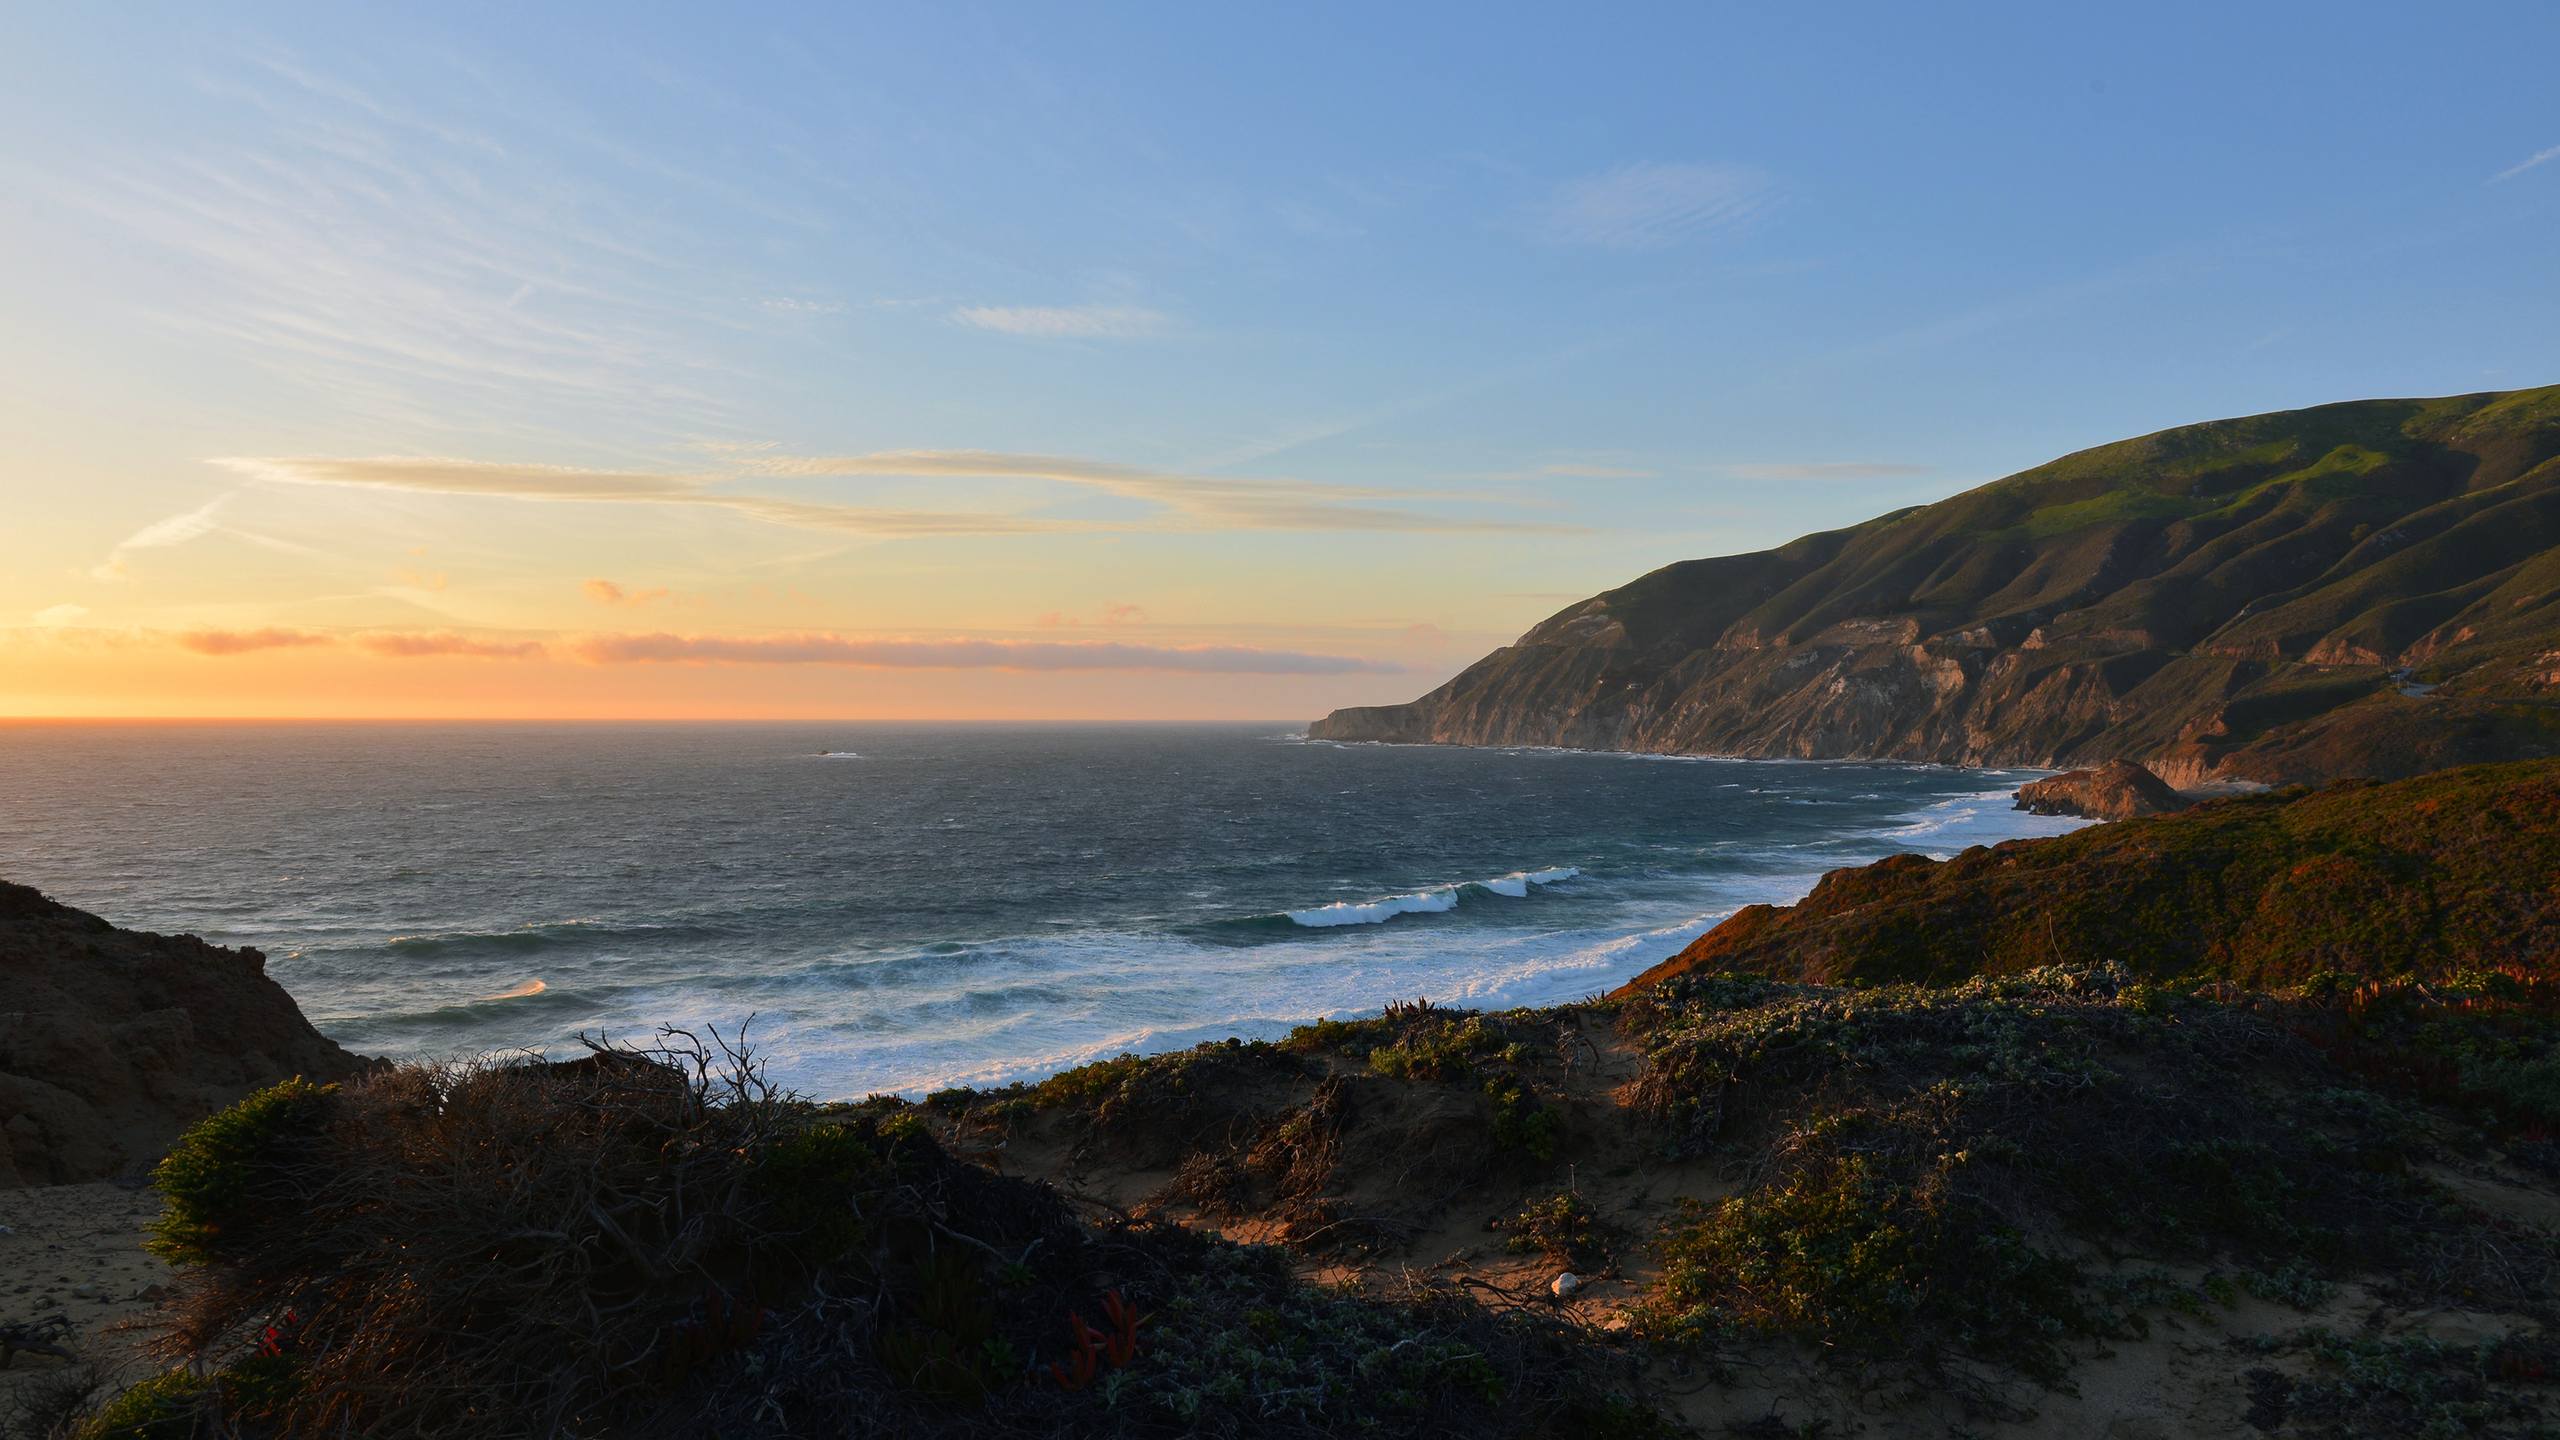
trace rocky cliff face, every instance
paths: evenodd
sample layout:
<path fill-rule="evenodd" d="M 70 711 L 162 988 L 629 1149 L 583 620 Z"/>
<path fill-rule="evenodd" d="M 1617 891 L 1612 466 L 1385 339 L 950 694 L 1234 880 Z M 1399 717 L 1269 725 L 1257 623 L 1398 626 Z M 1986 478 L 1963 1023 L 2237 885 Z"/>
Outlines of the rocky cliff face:
<path fill-rule="evenodd" d="M 1309 731 L 1322 739 L 2064 766 L 2130 757 L 2182 787 L 2222 777 L 2286 783 L 2352 774 L 2394 776 L 2468 762 L 2560 752 L 2560 387 L 2438 400 L 2362 402 L 2192 426 L 2077 454 L 1960 496 L 1760 553 L 1679 563 L 1565 610 L 1415 702 L 1337 711 Z"/>
<path fill-rule="evenodd" d="M 356 1073 L 365 1063 L 316 1032 L 280 985 L 266 976 L 258 950 L 215 947 L 191 936 L 169 937 L 121 930 L 22 886 L 0 882 L 0 1186 L 97 1180 L 153 1163 L 186 1126 L 267 1084 L 297 1074 L 330 1081 Z"/>

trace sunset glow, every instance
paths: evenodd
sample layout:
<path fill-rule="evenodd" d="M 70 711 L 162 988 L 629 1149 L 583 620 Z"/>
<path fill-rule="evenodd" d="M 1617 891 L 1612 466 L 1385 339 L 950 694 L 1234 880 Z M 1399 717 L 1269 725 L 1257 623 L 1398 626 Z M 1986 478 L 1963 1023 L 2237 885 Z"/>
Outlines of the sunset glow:
<path fill-rule="evenodd" d="M 1755 548 L 1962 490 L 2088 443 L 2213 414 L 2546 379 L 2551 138 L 2530 77 L 2413 115 L 2298 96 L 2249 61 L 2262 22 L 2314 72 L 2359 63 L 2348 42 L 2251 17 L 2203 53 L 2170 28 L 2095 45 L 2033 27 L 1871 15 L 1852 54 L 1817 16 L 1656 14 L 1646 37 L 1453 11 L 1294 24 L 1246 16 L 887 13 L 760 27 L 705 13 L 598 32 L 567 14 L 486 24 L 248 7 L 150 16 L 73 6 L 20 17 L 0 86 L 12 204 L 0 218 L 0 714 L 35 716 L 1116 717 L 1298 719 L 1418 693 L 1570 602 L 1672 560 Z M 2327 129 L 2307 150 L 2275 119 L 2298 105 Z M 1699 85 L 1692 59 L 1728 52 L 1755 64 Z"/>

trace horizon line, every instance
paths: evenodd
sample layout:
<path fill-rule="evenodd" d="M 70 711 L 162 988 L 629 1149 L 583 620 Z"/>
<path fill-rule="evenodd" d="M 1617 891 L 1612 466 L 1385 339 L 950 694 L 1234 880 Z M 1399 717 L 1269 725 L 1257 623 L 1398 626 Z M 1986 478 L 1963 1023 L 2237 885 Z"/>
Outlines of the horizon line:
<path fill-rule="evenodd" d="M 591 715 L 517 716 L 141 715 L 0 715 L 0 725 L 168 724 L 179 725 L 270 724 L 458 724 L 755 724 L 1074 725 L 1252 725 L 1289 723 L 1285 718 L 1005 716 L 957 717 L 945 716 L 595 716 Z"/>

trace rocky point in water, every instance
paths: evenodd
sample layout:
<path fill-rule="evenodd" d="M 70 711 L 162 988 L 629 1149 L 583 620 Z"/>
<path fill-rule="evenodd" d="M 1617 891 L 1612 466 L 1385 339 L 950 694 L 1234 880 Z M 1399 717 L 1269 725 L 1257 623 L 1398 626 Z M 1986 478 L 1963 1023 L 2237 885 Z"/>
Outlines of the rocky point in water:
<path fill-rule="evenodd" d="M 2116 760 L 2094 768 L 2069 771 L 2025 784 L 2017 793 L 2015 809 L 2037 814 L 2112 820 L 2175 812 L 2193 803 L 2147 769 L 2130 761 Z"/>

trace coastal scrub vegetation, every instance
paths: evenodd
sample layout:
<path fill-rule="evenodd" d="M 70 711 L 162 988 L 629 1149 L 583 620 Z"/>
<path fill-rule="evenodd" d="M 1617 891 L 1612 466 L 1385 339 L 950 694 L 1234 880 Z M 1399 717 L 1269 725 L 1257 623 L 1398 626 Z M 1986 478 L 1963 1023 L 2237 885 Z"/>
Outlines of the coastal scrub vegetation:
<path fill-rule="evenodd" d="M 1283 1251 L 1247 1249 L 1165 1223 L 1078 1221 L 1054 1189 L 954 1160 L 915 1108 L 892 1101 L 814 1108 L 773 1089 L 745 1049 L 672 1031 L 648 1048 L 599 1045 L 580 1062 L 396 1068 L 333 1088 L 280 1085 L 199 1126 L 165 1167 L 169 1253 L 182 1264 L 170 1347 L 180 1367 L 126 1391 L 84 1420 L 83 1437 L 600 1435 L 669 1429 L 726 1436 L 895 1433 L 1048 1436 L 1652 1433 L 1653 1421 L 1568 1327 L 1537 1316 L 1492 1312 L 1434 1284 L 1317 1289 L 1295 1274 Z"/>

